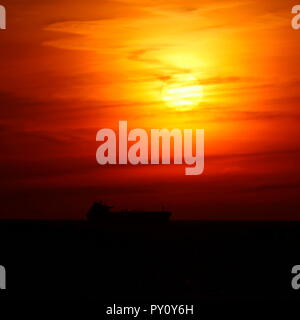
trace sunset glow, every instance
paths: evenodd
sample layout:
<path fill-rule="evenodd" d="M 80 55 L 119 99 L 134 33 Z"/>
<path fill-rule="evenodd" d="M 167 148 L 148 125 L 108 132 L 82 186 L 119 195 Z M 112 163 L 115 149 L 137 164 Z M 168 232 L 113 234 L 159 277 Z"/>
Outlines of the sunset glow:
<path fill-rule="evenodd" d="M 258 212 L 273 212 L 270 208 L 286 208 L 287 204 L 299 204 L 299 167 L 298 163 L 300 134 L 299 126 L 300 76 L 299 54 L 300 50 L 300 32 L 291 28 L 291 11 L 294 1 L 222 0 L 217 3 L 190 0 L 142 1 L 131 0 L 111 1 L 43 1 L 9 1 L 3 0 L 11 17 L 8 28 L 0 33 L 1 49 L 0 69 L 1 101 L 1 155 L 3 212 L 8 217 L 18 203 L 26 203 L 28 215 L 39 217 L 40 212 L 49 208 L 43 203 L 62 203 L 79 217 L 96 197 L 121 207 L 142 207 L 146 204 L 157 206 L 164 203 L 180 218 L 184 218 L 186 207 L 192 213 L 189 218 L 241 216 L 251 218 L 260 217 Z M 120 120 L 127 120 L 130 128 L 141 128 L 148 132 L 153 128 L 205 129 L 205 170 L 201 176 L 182 178 L 182 168 L 167 166 L 98 166 L 95 159 L 95 153 L 100 144 L 95 141 L 96 133 L 102 128 L 111 128 L 115 131 Z M 14 202 L 16 192 L 21 198 Z M 239 205 L 246 209 L 241 213 Z M 31 199 L 28 195 L 38 195 Z"/>
<path fill-rule="evenodd" d="M 189 75 L 179 75 L 173 78 L 173 79 L 166 83 L 162 91 L 162 95 L 163 99 L 169 107 L 176 109 L 174 110 L 183 111 L 191 110 L 194 108 L 201 102 L 203 95 L 203 89 L 198 80 L 194 76 L 187 74 Z"/>

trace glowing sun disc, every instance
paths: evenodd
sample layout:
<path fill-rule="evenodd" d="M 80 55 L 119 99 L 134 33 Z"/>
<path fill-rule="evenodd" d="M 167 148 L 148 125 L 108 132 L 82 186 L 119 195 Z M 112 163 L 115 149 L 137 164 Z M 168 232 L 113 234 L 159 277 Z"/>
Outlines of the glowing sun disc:
<path fill-rule="evenodd" d="M 203 97 L 203 87 L 199 83 L 196 77 L 190 74 L 181 74 L 177 75 L 170 80 L 166 82 L 162 90 L 162 98 L 168 107 L 175 109 L 179 111 L 183 111 L 190 110 L 196 107 L 201 101 Z"/>

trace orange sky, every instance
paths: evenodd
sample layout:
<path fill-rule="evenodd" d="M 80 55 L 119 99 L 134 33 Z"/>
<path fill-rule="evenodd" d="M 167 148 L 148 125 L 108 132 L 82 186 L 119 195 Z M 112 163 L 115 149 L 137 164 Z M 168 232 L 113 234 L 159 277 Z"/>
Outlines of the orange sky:
<path fill-rule="evenodd" d="M 8 12 L 8 29 L 0 32 L 0 101 L 1 191 L 2 217 L 47 218 L 81 218 L 94 199 L 103 199 L 118 207 L 159 209 L 162 204 L 173 212 L 177 219 L 278 218 L 298 218 L 300 181 L 299 158 L 300 33 L 291 28 L 291 11 L 294 1 L 224 0 L 220 1 L 168 0 L 71 1 L 67 0 L 2 1 Z M 117 128 L 118 120 L 127 120 L 131 128 L 197 128 L 205 130 L 205 171 L 202 176 L 184 177 L 184 167 L 146 166 L 130 166 L 100 167 L 94 159 L 98 144 L 95 140 L 96 132 L 103 127 Z M 164 92 L 172 83 L 179 87 L 186 85 L 179 80 L 187 76 L 196 78 L 202 92 L 201 99 L 189 110 L 168 106 L 164 100 Z"/>

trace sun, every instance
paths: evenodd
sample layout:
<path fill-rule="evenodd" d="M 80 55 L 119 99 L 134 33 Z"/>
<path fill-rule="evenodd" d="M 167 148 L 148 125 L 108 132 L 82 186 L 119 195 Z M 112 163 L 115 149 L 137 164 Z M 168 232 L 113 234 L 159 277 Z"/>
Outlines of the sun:
<path fill-rule="evenodd" d="M 171 79 L 166 82 L 162 90 L 162 98 L 168 107 L 172 108 L 178 111 L 186 111 L 194 109 L 202 101 L 203 97 L 203 87 L 199 83 L 198 79 L 194 75 L 190 74 L 180 74 L 175 76 Z"/>

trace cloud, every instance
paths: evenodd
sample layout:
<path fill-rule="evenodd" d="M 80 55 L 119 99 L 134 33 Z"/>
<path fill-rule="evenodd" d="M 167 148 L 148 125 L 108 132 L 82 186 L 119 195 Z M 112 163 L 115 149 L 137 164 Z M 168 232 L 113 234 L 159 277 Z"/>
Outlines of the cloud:
<path fill-rule="evenodd" d="M 243 188 L 239 191 L 244 192 L 256 192 L 254 193 L 267 192 L 277 190 L 286 190 L 286 191 L 290 189 L 300 189 L 300 182 L 295 182 L 293 183 L 279 183 L 265 184 L 257 185 L 250 187 Z"/>

